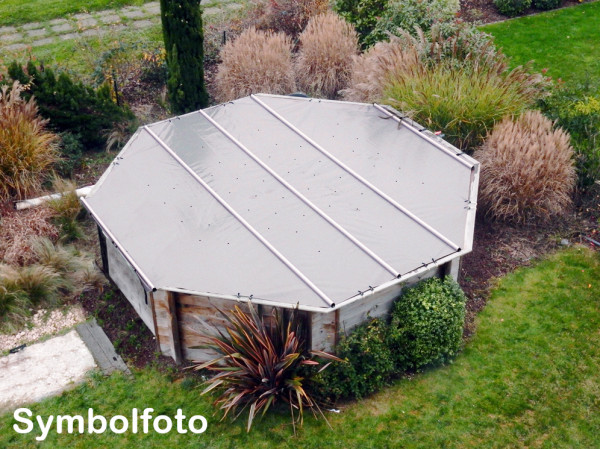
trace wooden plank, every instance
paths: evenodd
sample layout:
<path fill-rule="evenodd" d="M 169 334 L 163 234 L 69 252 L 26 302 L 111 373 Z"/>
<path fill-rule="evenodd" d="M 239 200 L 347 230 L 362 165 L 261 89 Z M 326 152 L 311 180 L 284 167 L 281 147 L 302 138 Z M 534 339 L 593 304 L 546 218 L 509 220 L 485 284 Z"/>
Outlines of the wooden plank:
<path fill-rule="evenodd" d="M 311 349 L 320 350 L 331 352 L 335 348 L 337 328 L 336 323 L 336 316 L 335 312 L 326 313 L 312 312 L 308 321 L 311 331 Z"/>
<path fill-rule="evenodd" d="M 167 297 L 168 313 L 170 321 L 169 325 L 172 333 L 172 337 L 170 345 L 171 347 L 171 352 L 176 363 L 177 364 L 181 364 L 183 359 L 182 358 L 181 345 L 179 327 L 179 322 L 177 314 L 176 301 L 176 293 L 168 292 Z"/>
<path fill-rule="evenodd" d="M 158 290 L 153 293 L 153 302 L 157 326 L 156 333 L 158 344 L 162 353 L 172 357 L 176 363 L 181 363 L 182 359 L 179 337 L 179 327 L 175 304 L 175 299 L 170 291 Z"/>
<path fill-rule="evenodd" d="M 101 327 L 99 327 L 95 319 L 81 324 L 76 327 L 78 333 L 90 351 L 96 362 L 103 373 L 108 375 L 117 370 L 122 371 L 127 374 L 131 374 L 130 370 L 119 355 L 117 354 L 113 345 Z"/>

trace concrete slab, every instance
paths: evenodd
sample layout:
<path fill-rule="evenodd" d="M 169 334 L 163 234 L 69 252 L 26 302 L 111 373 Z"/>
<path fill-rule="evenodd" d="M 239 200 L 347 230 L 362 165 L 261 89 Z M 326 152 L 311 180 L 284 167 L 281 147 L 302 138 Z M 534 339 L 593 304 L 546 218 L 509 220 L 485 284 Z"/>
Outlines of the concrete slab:
<path fill-rule="evenodd" d="M 78 38 L 79 34 L 77 33 L 67 33 L 69 34 L 64 34 L 60 35 L 60 39 L 63 40 L 69 40 Z"/>
<path fill-rule="evenodd" d="M 51 26 L 61 25 L 66 23 L 69 21 L 66 19 L 61 18 L 57 19 L 53 19 L 48 22 Z"/>
<path fill-rule="evenodd" d="M 120 22 L 121 20 L 120 16 L 115 14 L 109 14 L 111 15 L 107 15 L 100 17 L 99 16 L 99 21 L 105 24 L 111 24 Z"/>
<path fill-rule="evenodd" d="M 133 27 L 139 29 L 145 28 L 149 27 L 153 25 L 153 22 L 149 20 L 137 20 L 132 23 Z"/>
<path fill-rule="evenodd" d="M 132 10 L 126 10 L 122 11 L 122 13 L 125 17 L 133 19 L 138 18 L 145 17 L 147 14 L 143 11 L 139 9 L 134 9 Z"/>
<path fill-rule="evenodd" d="M 41 28 L 44 26 L 42 23 L 38 22 L 33 22 L 29 23 L 22 25 L 22 29 L 27 30 L 29 30 Z"/>
<path fill-rule="evenodd" d="M 12 26 L 3 26 L 5 27 L 0 27 L 0 35 L 5 34 L 11 34 L 16 32 L 16 28 Z"/>
<path fill-rule="evenodd" d="M 7 35 L 1 37 L 0 40 L 1 43 L 13 42 L 15 41 L 22 40 L 23 38 L 23 36 L 21 34 L 17 33 L 13 34 Z"/>
<path fill-rule="evenodd" d="M 105 33 L 107 30 L 98 29 L 94 28 L 95 29 L 89 29 L 84 31 L 79 35 L 86 37 L 95 36 L 99 36 Z"/>
<path fill-rule="evenodd" d="M 156 14 L 160 14 L 160 6 L 159 2 L 152 2 L 144 5 L 143 8 L 144 9 L 149 13 Z"/>
<path fill-rule="evenodd" d="M 54 37 L 50 37 L 42 39 L 41 39 L 34 41 L 31 45 L 34 47 L 46 45 L 54 43 Z"/>
<path fill-rule="evenodd" d="M 91 27 L 96 26 L 98 22 L 95 18 L 89 17 L 89 18 L 80 19 L 77 23 L 79 28 L 87 28 Z"/>
<path fill-rule="evenodd" d="M 73 330 L 65 335 L 53 338 L 44 342 L 25 347 L 22 351 L 0 358 L 0 410 L 9 410 L 24 404 L 38 401 L 44 398 L 57 394 L 74 385 L 83 381 L 87 372 L 96 367 L 93 357 L 78 333 Z"/>
<path fill-rule="evenodd" d="M 85 323 L 83 323 L 77 326 L 76 330 L 90 351 L 100 369 L 107 375 L 115 371 L 122 371 L 128 374 L 132 374 L 122 359 L 116 352 L 113 345 L 104 332 L 98 325 L 95 319 Z"/>
<path fill-rule="evenodd" d="M 5 50 L 10 51 L 16 51 L 21 50 L 27 48 L 27 45 L 22 43 L 18 43 L 10 45 L 9 45 L 5 47 Z"/>
<path fill-rule="evenodd" d="M 58 33 L 64 33 L 64 32 L 73 30 L 73 28 L 72 24 L 68 23 L 64 23 L 58 24 L 51 27 L 51 31 Z"/>
<path fill-rule="evenodd" d="M 47 34 L 47 31 L 44 29 L 36 29 L 27 32 L 27 36 L 35 38 L 35 37 L 39 37 L 43 36 Z"/>

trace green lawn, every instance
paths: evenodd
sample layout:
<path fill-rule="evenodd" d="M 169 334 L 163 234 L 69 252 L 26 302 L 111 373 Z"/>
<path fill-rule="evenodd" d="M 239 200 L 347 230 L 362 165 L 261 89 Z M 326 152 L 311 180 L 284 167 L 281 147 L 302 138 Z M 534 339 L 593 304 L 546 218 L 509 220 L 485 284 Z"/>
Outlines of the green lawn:
<path fill-rule="evenodd" d="M 524 64 L 530 60 L 534 61 L 535 70 L 548 69 L 548 74 L 554 78 L 561 78 L 566 81 L 582 81 L 589 77 L 599 79 L 600 75 L 600 2 L 593 2 L 572 7 L 515 19 L 482 27 L 483 30 L 495 36 L 495 42 L 509 56 L 513 59 L 514 65 Z"/>
<path fill-rule="evenodd" d="M 69 14 L 97 11 L 105 9 L 116 8 L 132 5 L 141 5 L 151 0 L 89 0 L 85 1 L 77 0 L 2 0 L 0 3 L 0 26 L 16 26 L 31 22 L 39 22 L 63 17 Z"/>
<path fill-rule="evenodd" d="M 35 442 L 36 434 L 20 435 L 12 430 L 14 422 L 11 413 L 0 418 L 0 448 L 46 447 L 51 448 L 199 448 L 389 448 L 598 448 L 600 431 L 600 289 L 600 254 L 577 248 L 560 252 L 530 268 L 520 270 L 502 280 L 493 292 L 486 308 L 478 318 L 477 334 L 454 364 L 408 379 L 401 380 L 374 397 L 344 407 L 341 414 L 327 413 L 334 430 L 329 430 L 323 422 L 308 417 L 302 430 L 294 437 L 288 418 L 282 415 L 271 415 L 255 423 L 251 434 L 246 434 L 243 421 L 218 423 L 206 398 L 199 398 L 199 391 L 190 381 L 174 382 L 168 376 L 149 369 L 137 373 L 132 381 L 118 374 L 106 379 L 97 376 L 75 390 L 31 407 L 33 412 L 46 419 L 51 414 L 85 414 L 89 406 L 104 416 L 129 415 L 132 408 L 154 407 L 154 415 L 163 414 L 174 416 L 178 407 L 187 415 L 202 414 L 209 420 L 208 429 L 203 435 L 147 434 L 58 435 L 54 428 L 45 442 Z"/>

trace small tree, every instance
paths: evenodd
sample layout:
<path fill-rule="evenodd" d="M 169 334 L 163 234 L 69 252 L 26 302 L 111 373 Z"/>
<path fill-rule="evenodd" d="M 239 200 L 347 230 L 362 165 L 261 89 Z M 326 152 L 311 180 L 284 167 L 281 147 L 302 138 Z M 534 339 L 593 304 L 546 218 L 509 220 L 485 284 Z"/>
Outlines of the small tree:
<path fill-rule="evenodd" d="M 202 13 L 199 0 L 160 0 L 161 16 L 168 71 L 167 87 L 170 101 L 173 111 L 177 113 L 183 113 L 199 109 L 207 106 L 208 98 L 204 83 L 203 58 L 203 42 Z"/>

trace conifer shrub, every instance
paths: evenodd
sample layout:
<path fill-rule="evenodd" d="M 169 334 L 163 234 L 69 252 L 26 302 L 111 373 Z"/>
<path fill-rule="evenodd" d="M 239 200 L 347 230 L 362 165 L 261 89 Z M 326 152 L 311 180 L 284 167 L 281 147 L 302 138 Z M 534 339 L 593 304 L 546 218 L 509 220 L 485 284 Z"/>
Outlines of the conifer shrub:
<path fill-rule="evenodd" d="M 217 100 L 221 102 L 233 100 L 254 93 L 289 94 L 296 89 L 295 84 L 291 49 L 292 45 L 290 38 L 281 33 L 260 31 L 252 27 L 246 30 L 236 40 L 226 43 L 221 52 L 222 62 L 219 66 L 215 79 L 215 85 Z"/>
<path fill-rule="evenodd" d="M 200 0 L 161 0 L 160 4 L 164 43 L 166 52 L 167 72 L 167 85 L 171 106 L 174 113 L 184 113 L 200 109 L 208 105 L 208 95 L 206 91 L 204 80 L 204 68 L 202 11 L 200 7 Z"/>
<path fill-rule="evenodd" d="M 113 128 L 116 123 L 131 121 L 134 117 L 131 111 L 126 107 L 117 105 L 113 100 L 109 86 L 105 85 L 95 89 L 80 82 L 74 82 L 67 73 L 63 72 L 56 76 L 50 68 L 37 67 L 31 60 L 27 65 L 26 70 L 14 60 L 9 67 L 8 73 L 11 78 L 29 86 L 28 90 L 24 94 L 24 98 L 28 99 L 34 96 L 41 115 L 49 121 L 49 126 L 57 132 L 68 132 L 79 135 L 82 144 L 86 150 L 95 150 L 102 149 L 106 141 L 107 132 Z"/>
<path fill-rule="evenodd" d="M 297 84 L 299 89 L 313 96 L 331 98 L 335 98 L 338 91 L 346 87 L 349 81 L 352 69 L 352 59 L 358 52 L 357 36 L 352 25 L 346 22 L 335 13 L 328 13 L 311 18 L 305 29 L 300 35 L 300 49 L 296 61 Z"/>
<path fill-rule="evenodd" d="M 481 167 L 478 202 L 481 209 L 487 216 L 493 219 L 511 222 L 544 221 L 552 217 L 563 213 L 571 204 L 571 198 L 576 178 L 573 156 L 573 151 L 568 134 L 559 128 L 554 128 L 552 121 L 545 117 L 538 111 L 528 111 L 515 120 L 507 117 L 494 127 L 481 149 L 474 153 L 474 157 L 480 161 Z"/>
<path fill-rule="evenodd" d="M 412 370 L 420 370 L 425 367 L 447 362 L 457 355 L 462 345 L 462 336 L 464 324 L 466 297 L 456 282 L 450 276 L 444 279 L 431 278 L 421 282 L 414 287 L 407 289 L 394 304 L 391 316 L 389 335 L 389 344 L 395 359 L 395 369 L 399 371 Z"/>
<path fill-rule="evenodd" d="M 24 87 L 16 80 L 10 88 L 6 84 L 0 91 L 0 200 L 4 201 L 16 197 L 21 199 L 39 190 L 51 167 L 58 159 L 56 135 L 46 129 L 47 121 L 39 116 L 37 105 L 33 98 L 23 99 Z"/>

